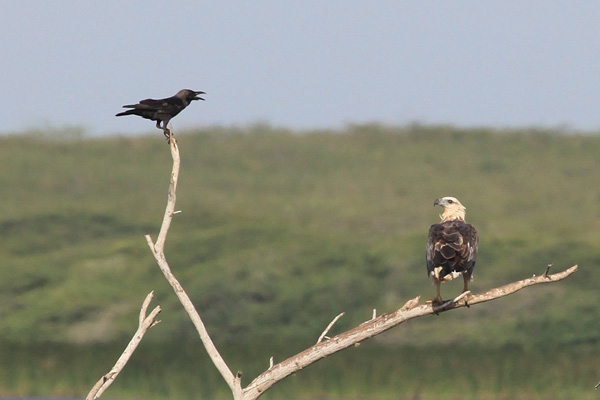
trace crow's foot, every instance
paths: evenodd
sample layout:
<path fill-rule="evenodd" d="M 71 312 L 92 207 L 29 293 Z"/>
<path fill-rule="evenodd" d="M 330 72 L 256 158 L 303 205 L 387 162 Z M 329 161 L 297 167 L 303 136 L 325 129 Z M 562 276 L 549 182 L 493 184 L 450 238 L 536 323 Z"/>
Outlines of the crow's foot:
<path fill-rule="evenodd" d="M 168 129 L 164 129 L 163 132 L 164 135 L 166 139 L 168 144 L 170 144 L 170 131 Z"/>

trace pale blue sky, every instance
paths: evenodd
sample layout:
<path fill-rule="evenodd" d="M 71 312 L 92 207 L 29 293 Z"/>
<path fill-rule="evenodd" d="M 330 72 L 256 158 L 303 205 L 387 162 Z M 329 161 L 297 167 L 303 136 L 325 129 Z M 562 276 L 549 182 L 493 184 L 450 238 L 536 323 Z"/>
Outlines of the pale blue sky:
<path fill-rule="evenodd" d="M 136 1 L 2 0 L 3 21 L 0 27 L 0 107 L 5 111 L 0 130 L 4 133 L 48 126 L 83 125 L 90 134 L 154 132 L 153 122 L 134 117 L 113 117 L 123 106 L 147 97 L 168 97 L 183 88 L 207 91 L 206 102 L 196 102 L 172 121 L 175 129 L 216 124 L 245 124 L 261 121 L 292 128 L 342 127 L 346 123 L 379 122 L 397 124 L 414 122 L 496 126 L 567 125 L 575 129 L 600 130 L 600 2 L 588 1 L 305 1 Z"/>

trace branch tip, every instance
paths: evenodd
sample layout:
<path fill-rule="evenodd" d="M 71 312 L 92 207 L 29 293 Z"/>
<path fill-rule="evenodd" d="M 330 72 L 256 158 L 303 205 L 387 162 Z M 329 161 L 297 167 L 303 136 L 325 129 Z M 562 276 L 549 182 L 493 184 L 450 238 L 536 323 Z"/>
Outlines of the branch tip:
<path fill-rule="evenodd" d="M 547 266 L 547 267 L 543 275 L 546 278 L 548 278 L 548 275 L 549 271 L 553 264 L 551 263 L 550 262 Z"/>

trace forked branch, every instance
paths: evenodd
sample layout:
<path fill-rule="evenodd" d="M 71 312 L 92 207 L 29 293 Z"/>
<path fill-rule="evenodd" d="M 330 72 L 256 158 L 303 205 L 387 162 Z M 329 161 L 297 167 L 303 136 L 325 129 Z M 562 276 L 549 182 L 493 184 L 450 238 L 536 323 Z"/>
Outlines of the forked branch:
<path fill-rule="evenodd" d="M 152 327 L 161 322 L 155 319 L 161 310 L 160 306 L 155 307 L 147 317 L 146 313 L 153 296 L 153 292 L 150 292 L 145 299 L 142 305 L 139 316 L 139 324 L 136 332 L 124 351 L 110 371 L 101 377 L 99 381 L 95 384 L 87 396 L 85 400 L 93 400 L 99 398 L 103 393 L 113 382 L 129 360 L 131 356 L 141 341 L 145 333 Z"/>

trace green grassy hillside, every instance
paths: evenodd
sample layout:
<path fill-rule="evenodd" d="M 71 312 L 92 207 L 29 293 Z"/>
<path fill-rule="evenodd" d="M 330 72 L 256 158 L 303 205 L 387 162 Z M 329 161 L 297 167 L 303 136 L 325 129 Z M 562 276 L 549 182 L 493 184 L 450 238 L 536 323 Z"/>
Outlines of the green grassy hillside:
<path fill-rule="evenodd" d="M 599 276 L 600 137 L 566 137 L 544 132 L 498 132 L 447 128 L 358 126 L 339 132 L 317 132 L 301 135 L 260 127 L 244 130 L 211 129 L 179 136 L 182 160 L 178 208 L 184 211 L 176 217 L 166 246 L 169 261 L 217 337 L 296 335 L 314 337 L 338 312 L 347 311 L 341 329 L 369 318 L 372 308 L 389 312 L 417 294 L 429 299 L 434 291 L 424 271 L 424 245 L 429 224 L 437 221 L 440 209 L 432 206 L 435 197 L 455 195 L 468 207 L 467 218 L 481 233 L 480 255 L 472 287 L 475 292 L 542 272 L 549 262 L 560 268 L 579 263 L 581 271 L 563 283 L 531 289 L 503 301 L 415 323 L 412 327 L 388 334 L 386 340 L 420 344 L 465 341 L 489 344 L 596 340 L 600 327 L 596 281 Z M 6 339 L 81 342 L 108 341 L 129 335 L 140 303 L 147 291 L 156 290 L 165 323 L 152 335 L 155 339 L 194 334 L 146 248 L 143 233 L 155 234 L 162 218 L 171 163 L 168 146 L 155 135 L 150 137 L 68 141 L 54 141 L 25 137 L 3 138 L 0 150 L 5 167 L 0 171 L 2 260 L 0 335 Z M 448 283 L 442 293 L 451 296 L 460 291 L 460 284 Z M 445 330 L 433 329 L 442 322 Z"/>
<path fill-rule="evenodd" d="M 360 125 L 338 131 L 297 133 L 260 126 L 243 129 L 207 128 L 177 135 L 182 159 L 177 208 L 183 211 L 174 218 L 165 249 L 170 265 L 201 313 L 210 332 L 221 343 L 313 343 L 332 318 L 343 310 L 347 313 L 335 326 L 333 334 L 370 318 L 374 307 L 379 313 L 393 311 L 411 297 L 433 298 L 435 289 L 426 276 L 424 250 L 428 226 L 440 219 L 432 200 L 450 194 L 467 206 L 467 220 L 479 229 L 480 249 L 472 289 L 475 293 L 544 271 L 549 262 L 556 271 L 579 263 L 580 271 L 563 282 L 531 288 L 495 302 L 412 321 L 377 338 L 376 343 L 406 346 L 474 346 L 491 349 L 587 346 L 598 351 L 600 326 L 597 282 L 600 277 L 600 136 L 564 136 L 545 130 L 501 131 L 444 127 Z M 168 147 L 159 133 L 147 137 L 61 140 L 28 135 L 0 138 L 0 190 L 2 197 L 0 204 L 0 337 L 11 343 L 125 343 L 137 327 L 137 313 L 145 295 L 154 289 L 162 322 L 143 339 L 148 343 L 196 340 L 196 333 L 148 251 L 143 234 L 156 236 L 165 206 L 171 161 Z M 462 282 L 450 282 L 442 286 L 442 295 L 448 298 L 461 292 Z"/>

